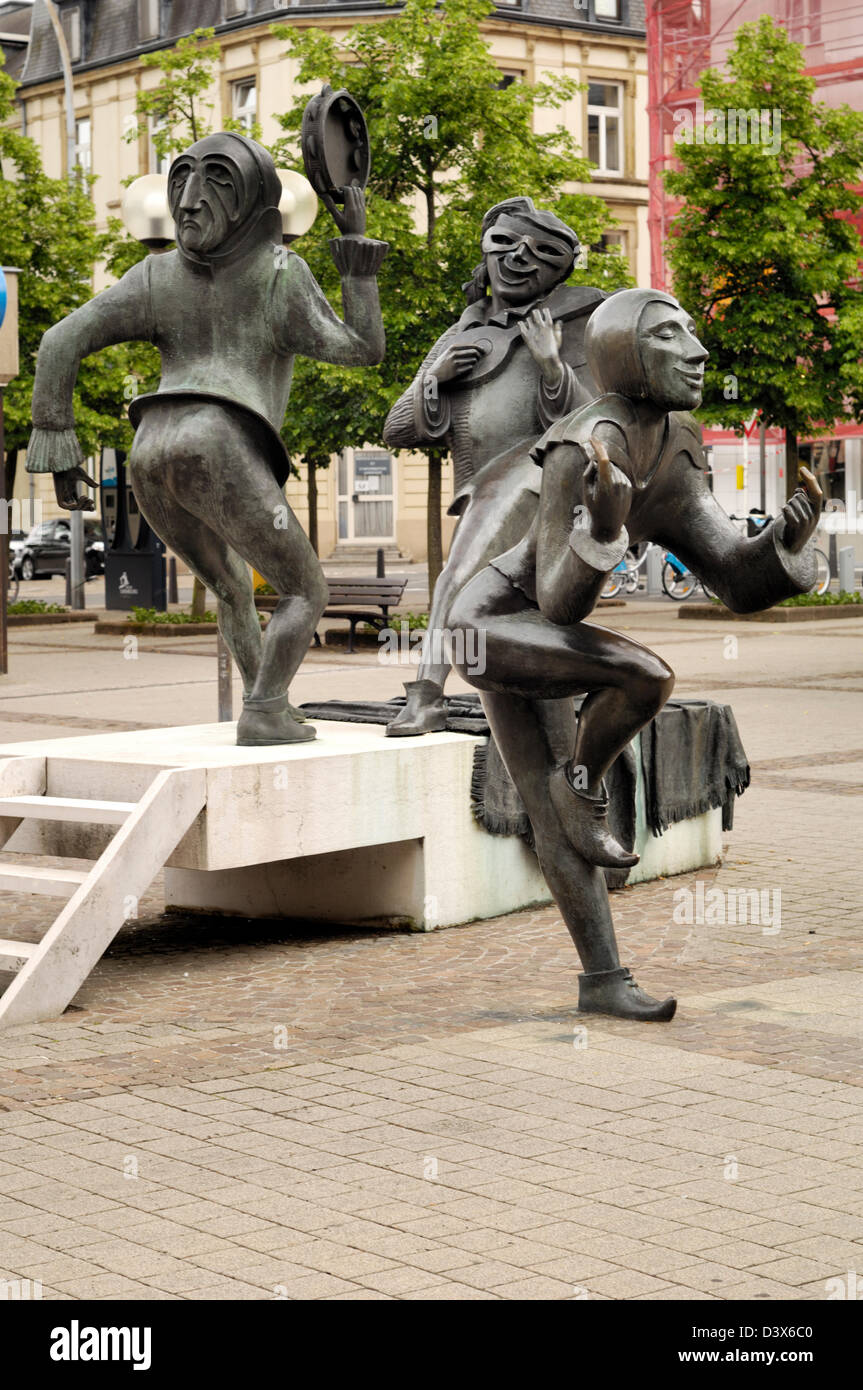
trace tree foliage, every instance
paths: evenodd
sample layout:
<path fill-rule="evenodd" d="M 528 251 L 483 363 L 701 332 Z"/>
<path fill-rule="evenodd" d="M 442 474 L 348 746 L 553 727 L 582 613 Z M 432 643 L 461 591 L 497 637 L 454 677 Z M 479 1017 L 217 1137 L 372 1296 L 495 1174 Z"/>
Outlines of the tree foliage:
<path fill-rule="evenodd" d="M 863 116 L 846 106 L 830 107 L 815 99 L 815 80 L 805 74 L 802 48 L 767 16 L 741 27 L 727 59 L 727 71 L 706 70 L 699 78 L 705 111 L 779 111 L 782 126 L 770 125 L 779 137 L 766 143 L 719 143 L 714 122 L 708 122 L 703 141 L 675 145 L 679 168 L 665 174 L 669 191 L 684 201 L 672 224 L 667 250 L 677 296 L 694 317 L 708 351 L 703 418 L 739 429 L 757 408 L 765 424 L 783 427 L 788 441 L 786 479 L 789 492 L 796 486 L 796 437 L 832 428 L 835 418 L 863 418 L 863 372 L 858 351 L 863 318 L 860 291 L 861 238 L 854 218 L 861 215 L 861 197 L 855 189 L 863 166 Z"/>
<path fill-rule="evenodd" d="M 4 265 L 18 267 L 20 371 L 4 392 L 4 417 L 7 460 L 6 495 L 11 496 L 17 451 L 26 448 L 31 428 L 31 403 L 37 351 L 44 331 L 92 297 L 92 267 L 103 252 L 105 239 L 96 229 L 87 180 L 50 179 L 44 172 L 39 147 L 10 124 L 14 116 L 15 82 L 0 68 L 0 256 Z M 113 348 L 85 360 L 76 385 L 75 406 L 79 437 L 86 454 L 102 444 L 119 445 L 125 442 L 129 429 L 123 408 L 123 392 L 129 364 L 123 348 Z"/>
<path fill-rule="evenodd" d="M 391 250 L 378 275 L 387 340 L 386 360 L 378 367 L 351 371 L 300 361 L 283 437 L 297 455 L 313 449 L 320 459 L 345 447 L 378 441 L 388 408 L 410 381 L 428 348 L 461 314 L 465 303 L 462 288 L 479 260 L 480 225 L 486 209 L 507 197 L 525 192 L 572 224 L 591 251 L 588 269 L 575 271 L 571 281 L 615 288 L 633 283 L 620 251 L 599 249 L 600 236 L 614 221 L 600 197 L 563 192 L 566 183 L 588 181 L 591 168 L 562 122 L 543 134 L 533 129 L 538 110 L 558 112 L 579 88 L 565 77 L 533 85 L 518 80 L 505 86 L 480 26 L 494 8 L 487 0 L 450 0 L 441 8 L 432 0 L 407 0 L 399 13 L 380 22 L 361 24 L 336 38 L 321 30 L 273 26 L 298 64 L 303 93 L 280 119 L 286 137 L 274 148 L 278 162 L 299 167 L 298 135 L 304 106 L 319 81 L 348 87 L 364 111 L 369 126 L 373 166 L 368 192 L 368 234 L 389 241 Z M 323 214 L 297 246 L 330 297 L 338 294 L 338 279 L 326 245 L 335 230 Z"/>

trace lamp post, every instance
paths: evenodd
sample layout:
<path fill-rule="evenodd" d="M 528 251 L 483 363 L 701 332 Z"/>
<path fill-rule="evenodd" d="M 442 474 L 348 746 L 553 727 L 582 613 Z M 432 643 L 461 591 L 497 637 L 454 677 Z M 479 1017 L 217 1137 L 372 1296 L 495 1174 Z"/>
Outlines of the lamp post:
<path fill-rule="evenodd" d="M 41 0 L 47 11 L 59 50 L 64 86 L 64 106 L 65 116 L 67 180 L 74 187 L 76 176 L 76 134 L 74 100 L 74 89 L 71 60 L 65 35 L 54 0 Z M 85 609 L 84 517 L 81 510 L 73 510 L 70 514 L 70 573 L 71 605 L 73 609 Z"/>

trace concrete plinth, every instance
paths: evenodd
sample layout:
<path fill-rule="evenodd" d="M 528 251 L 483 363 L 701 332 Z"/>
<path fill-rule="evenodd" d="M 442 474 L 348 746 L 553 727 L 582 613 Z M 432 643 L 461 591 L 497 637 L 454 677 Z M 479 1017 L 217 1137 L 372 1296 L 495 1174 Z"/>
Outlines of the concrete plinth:
<path fill-rule="evenodd" d="M 206 806 L 165 863 L 166 905 L 253 916 L 278 916 L 345 923 L 380 922 L 427 930 L 490 917 L 549 901 L 549 893 L 534 857 L 518 838 L 489 836 L 473 820 L 469 794 L 476 738 L 449 732 L 415 739 L 386 739 L 383 727 L 321 721 L 316 742 L 271 748 L 237 748 L 234 724 L 213 724 L 6 745 L 0 755 L 44 757 L 46 796 L 138 801 L 160 772 L 172 768 L 200 768 L 206 776 Z M 718 809 L 655 838 L 648 834 L 640 811 L 637 847 L 643 856 L 630 881 L 683 872 L 718 860 L 721 850 L 721 813 Z M 26 820 L 6 844 L 9 850 L 90 858 L 100 854 L 111 834 L 109 826 Z"/>

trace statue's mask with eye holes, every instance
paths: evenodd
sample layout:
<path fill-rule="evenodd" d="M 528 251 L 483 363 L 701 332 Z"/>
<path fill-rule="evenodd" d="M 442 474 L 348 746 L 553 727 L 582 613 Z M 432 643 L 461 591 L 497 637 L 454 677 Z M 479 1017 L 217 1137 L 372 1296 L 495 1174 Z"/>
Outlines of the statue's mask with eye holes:
<path fill-rule="evenodd" d="M 580 246 L 576 233 L 552 213 L 536 209 L 530 197 L 516 197 L 496 205 L 485 214 L 482 226 L 482 249 L 488 284 L 501 303 L 516 305 L 529 303 L 544 297 L 570 274 Z"/>
<path fill-rule="evenodd" d="M 170 168 L 168 176 L 168 201 L 176 229 L 177 246 L 183 257 L 197 264 L 223 263 L 236 258 L 258 239 L 281 243 L 281 222 L 278 210 L 282 189 L 272 158 L 264 148 L 249 138 L 232 133 L 220 133 L 205 137 L 177 156 Z"/>

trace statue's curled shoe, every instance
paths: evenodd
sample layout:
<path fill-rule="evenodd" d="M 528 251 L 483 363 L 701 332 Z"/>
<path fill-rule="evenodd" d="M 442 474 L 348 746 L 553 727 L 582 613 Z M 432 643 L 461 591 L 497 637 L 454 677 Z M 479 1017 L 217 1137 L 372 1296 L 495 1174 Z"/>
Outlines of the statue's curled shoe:
<path fill-rule="evenodd" d="M 300 723 L 294 716 L 286 695 L 265 699 L 244 699 L 243 710 L 237 725 L 237 746 L 267 746 L 308 741 L 316 738 L 316 731 L 313 725 L 307 722 Z"/>
<path fill-rule="evenodd" d="M 386 730 L 387 736 L 414 736 L 432 732 L 445 731 L 447 715 L 442 687 L 432 680 L 423 679 L 405 684 L 406 704 L 393 721 L 388 724 Z"/>
<path fill-rule="evenodd" d="M 622 967 L 610 971 L 579 974 L 579 1012 L 602 1014 L 643 1022 L 671 1020 L 675 1013 L 677 1002 L 673 996 L 661 1001 L 653 998 L 637 985 L 629 969 Z"/>
<path fill-rule="evenodd" d="M 568 763 L 555 769 L 549 780 L 549 793 L 571 845 L 588 863 L 607 868 L 630 868 L 638 863 L 639 856 L 624 849 L 612 834 L 608 822 L 609 799 L 604 782 L 600 794 L 594 796 L 573 786 Z"/>

